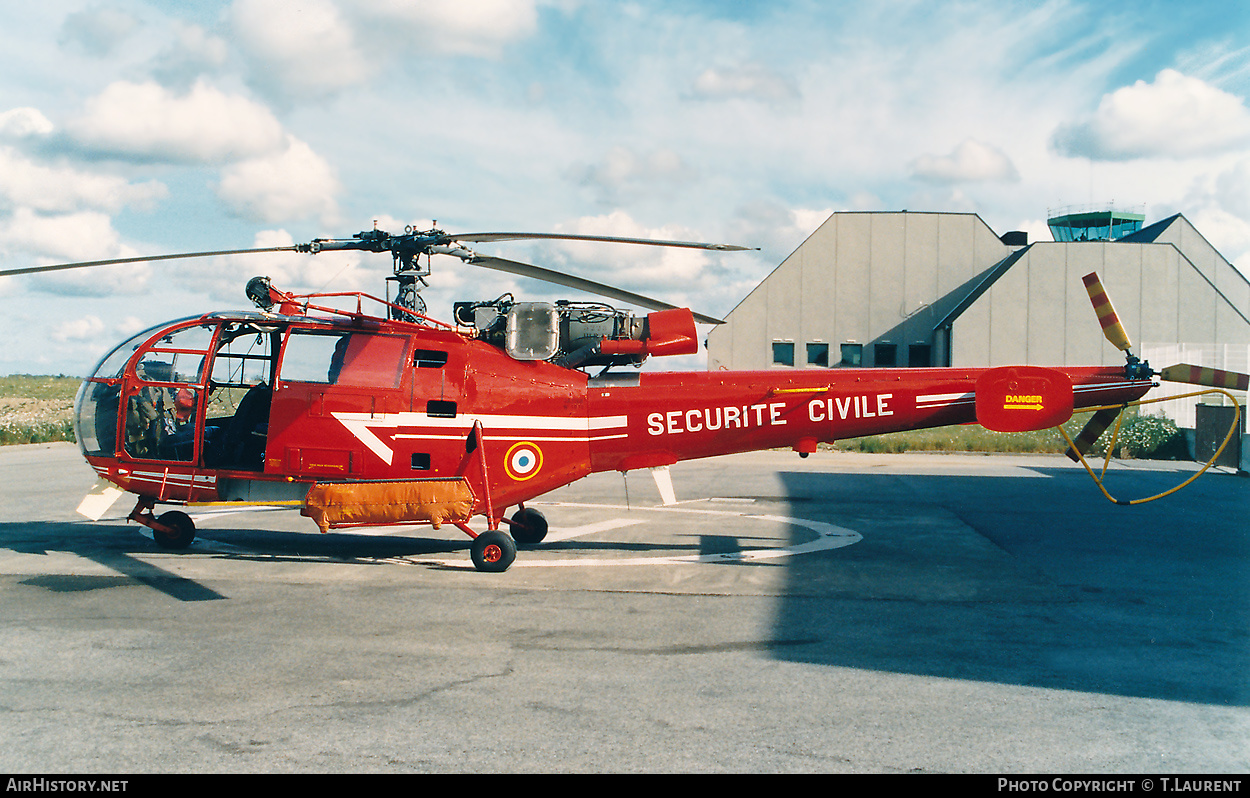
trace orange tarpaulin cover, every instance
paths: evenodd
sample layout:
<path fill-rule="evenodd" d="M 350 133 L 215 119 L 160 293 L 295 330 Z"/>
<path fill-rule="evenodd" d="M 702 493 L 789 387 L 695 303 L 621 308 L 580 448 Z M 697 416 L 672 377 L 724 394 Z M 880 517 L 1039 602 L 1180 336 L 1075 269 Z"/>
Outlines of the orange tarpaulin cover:
<path fill-rule="evenodd" d="M 357 525 L 375 525 L 410 522 L 429 522 L 437 529 L 445 522 L 461 522 L 469 520 L 473 509 L 474 497 L 465 479 L 354 483 L 318 483 L 309 491 L 301 514 L 313 519 L 323 533 L 334 527 Z"/>

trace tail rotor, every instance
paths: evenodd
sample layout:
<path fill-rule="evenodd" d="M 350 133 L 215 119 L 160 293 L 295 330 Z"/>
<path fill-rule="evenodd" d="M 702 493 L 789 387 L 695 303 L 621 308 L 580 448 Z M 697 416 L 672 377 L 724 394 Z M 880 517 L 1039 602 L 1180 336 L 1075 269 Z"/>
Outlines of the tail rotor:
<path fill-rule="evenodd" d="M 1114 346 L 1126 353 L 1125 376 L 1130 379 L 1148 379 L 1159 377 L 1166 381 L 1198 385 L 1217 389 L 1243 391 L 1250 389 L 1250 375 L 1242 373 L 1179 363 L 1156 372 L 1133 354 L 1131 341 L 1096 273 L 1089 273 L 1082 278 L 1106 338 Z M 1079 462 L 1108 427 L 1114 424 L 1124 407 L 1109 407 L 1096 411 L 1079 435 L 1074 438 L 1066 453 L 1071 460 Z"/>
<path fill-rule="evenodd" d="M 1091 272 L 1082 278 L 1085 287 L 1098 318 L 1105 337 L 1114 346 L 1126 353 L 1126 376 L 1132 378 L 1149 378 L 1152 374 L 1147 364 L 1143 364 L 1131 351 L 1131 341 L 1096 273 Z M 1097 410 L 1079 434 L 1072 441 L 1065 453 L 1068 458 L 1078 463 L 1108 427 L 1115 422 L 1124 408 L 1119 406 Z"/>
<path fill-rule="evenodd" d="M 1158 373 L 1161 378 L 1168 381 L 1241 391 L 1247 391 L 1250 387 L 1250 375 L 1242 373 L 1215 369 L 1185 364 L 1177 364 L 1163 369 Z"/>
<path fill-rule="evenodd" d="M 1126 331 L 1119 319 L 1109 298 L 1096 273 L 1091 272 L 1082 278 L 1092 304 L 1099 319 L 1104 335 L 1110 343 L 1125 352 L 1128 358 L 1135 359 L 1131 352 L 1131 342 Z"/>

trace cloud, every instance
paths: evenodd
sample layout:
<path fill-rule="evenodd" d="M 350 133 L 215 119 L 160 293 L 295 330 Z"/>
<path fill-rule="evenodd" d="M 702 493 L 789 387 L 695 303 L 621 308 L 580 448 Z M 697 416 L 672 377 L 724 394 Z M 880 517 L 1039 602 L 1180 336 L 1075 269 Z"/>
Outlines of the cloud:
<path fill-rule="evenodd" d="M 153 81 L 141 83 L 117 81 L 87 102 L 84 114 L 67 125 L 70 137 L 91 154 L 141 162 L 192 163 L 217 163 L 255 156 L 281 149 L 286 142 L 282 126 L 267 108 L 243 96 L 227 94 L 199 80 L 186 94 L 174 94 Z"/>
<path fill-rule="evenodd" d="M 1250 146 L 1250 111 L 1242 99 L 1212 86 L 1196 78 L 1186 76 L 1172 69 L 1165 69 L 1158 73 L 1154 83 L 1137 82 L 1103 97 L 1096 112 L 1087 120 L 1058 127 L 1052 139 L 1053 146 L 1061 154 L 1098 160 L 1119 161 L 1150 157 L 1179 158 L 1212 155 Z"/>
<path fill-rule="evenodd" d="M 234 38 L 253 67 L 252 82 L 269 96 L 289 100 L 325 98 L 352 87 L 361 86 L 380 73 L 388 62 L 424 55 L 498 58 L 508 44 L 533 35 L 538 29 L 537 3 L 532 0 L 358 0 L 236 0 L 229 15 Z"/>
<path fill-rule="evenodd" d="M 47 215 L 39 214 L 27 208 L 21 208 L 0 223 L 0 246 L 7 250 L 18 249 L 37 253 L 64 262 L 102 259 L 126 256 L 121 244 L 119 233 L 113 228 L 110 217 L 103 213 L 88 211 L 70 214 Z"/>
<path fill-rule="evenodd" d="M 88 54 L 97 57 L 105 57 L 112 53 L 118 45 L 140 26 L 139 19 L 121 9 L 97 6 L 69 14 L 62 25 L 60 40 L 61 44 L 79 47 Z"/>
<path fill-rule="evenodd" d="M 417 49 L 428 53 L 458 55 L 492 58 L 499 56 L 506 45 L 533 35 L 538 30 L 538 13 L 536 0 L 344 0 L 344 4 L 363 20 L 362 28 L 368 30 L 391 31 L 407 44 L 415 41 Z"/>
<path fill-rule="evenodd" d="M 315 217 L 328 224 L 335 223 L 337 215 L 336 195 L 341 187 L 330 164 L 314 152 L 310 146 L 292 136 L 288 136 L 285 149 L 270 155 L 247 160 L 226 167 L 216 188 L 217 195 L 239 216 L 268 223 L 273 223 Z"/>
<path fill-rule="evenodd" d="M 353 27 L 335 4 L 326 0 L 239 0 L 231 7 L 230 20 L 237 42 L 253 65 L 253 81 L 266 92 L 280 96 L 317 97 L 331 94 L 346 87 L 361 83 L 373 74 L 376 65 L 357 41 Z"/>
<path fill-rule="evenodd" d="M 77 319 L 66 320 L 62 322 L 53 329 L 51 336 L 55 341 L 66 342 L 96 341 L 101 338 L 106 329 L 104 322 L 96 315 L 88 315 Z"/>
<path fill-rule="evenodd" d="M 151 63 L 152 75 L 165 85 L 190 86 L 204 74 L 216 71 L 228 62 L 230 51 L 228 43 L 221 37 L 214 35 L 197 25 L 175 23 L 173 27 L 173 43 L 154 57 Z"/>
<path fill-rule="evenodd" d="M 600 161 L 594 164 L 575 167 L 570 170 L 572 178 L 581 185 L 595 188 L 599 194 L 601 203 L 615 204 L 623 194 L 631 195 L 639 191 L 653 191 L 657 185 L 662 183 L 670 185 L 687 182 L 695 178 L 697 171 L 672 150 L 667 148 L 659 148 L 646 153 L 640 153 L 628 147 L 618 146 L 610 149 Z"/>
<path fill-rule="evenodd" d="M 1250 159 L 1243 159 L 1231 168 L 1217 177 L 1215 188 L 1215 199 L 1224 209 L 1250 224 Z"/>
<path fill-rule="evenodd" d="M 692 87 L 692 96 L 703 99 L 751 99 L 770 103 L 797 99 L 801 95 L 795 82 L 759 63 L 746 63 L 736 66 L 705 69 L 695 80 Z"/>
<path fill-rule="evenodd" d="M 0 113 L 0 137 L 9 140 L 18 140 L 36 137 L 45 137 L 53 133 L 55 129 L 53 123 L 37 109 L 29 107 L 21 107 Z"/>
<path fill-rule="evenodd" d="M 927 182 L 945 184 L 978 181 L 1019 181 L 1019 175 L 1012 161 L 999 149 L 974 139 L 968 138 L 961 142 L 950 154 L 942 156 L 927 154 L 916 159 L 910 165 L 912 177 Z"/>
<path fill-rule="evenodd" d="M 25 158 L 9 147 L 0 146 L 0 209 L 22 207 L 44 213 L 62 213 L 88 209 L 116 212 L 127 206 L 148 207 L 169 194 L 167 188 L 157 180 L 133 184 L 119 176 L 87 172 L 67 166 L 46 166 Z"/>
<path fill-rule="evenodd" d="M 0 251 L 11 256 L 15 253 L 33 255 L 41 263 L 65 263 L 137 256 L 136 250 L 123 244 L 108 215 L 93 211 L 51 215 L 43 215 L 26 208 L 20 208 L 10 216 L 0 220 Z M 62 295 L 99 297 L 120 293 L 136 293 L 145 288 L 150 269 L 146 264 L 139 263 L 92 268 L 89 273 L 79 270 L 45 273 L 29 283 L 40 291 Z"/>

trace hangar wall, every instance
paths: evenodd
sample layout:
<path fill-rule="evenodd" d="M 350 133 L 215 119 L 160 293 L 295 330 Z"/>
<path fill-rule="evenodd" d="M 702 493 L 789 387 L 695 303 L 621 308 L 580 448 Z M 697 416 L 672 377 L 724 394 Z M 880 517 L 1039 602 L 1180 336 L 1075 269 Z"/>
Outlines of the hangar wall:
<path fill-rule="evenodd" d="M 1144 342 L 1249 342 L 1250 326 L 1215 292 L 1175 247 L 1121 242 L 1092 242 L 1077 244 L 1036 243 L 978 300 L 954 322 L 952 365 L 1000 365 L 1019 362 L 1040 365 L 1091 364 L 1112 365 L 1124 362 L 1124 356 L 1103 338 L 1081 279 L 1088 272 L 1097 272 L 1136 350 Z"/>
<path fill-rule="evenodd" d="M 753 369 L 773 367 L 772 342 L 794 344 L 794 367 L 840 364 L 842 343 L 863 346 L 862 366 L 878 365 L 876 343 L 895 347 L 894 365 L 909 365 L 910 345 L 932 346 L 931 330 L 943 297 L 955 294 L 961 286 L 1011 251 L 981 219 L 973 214 L 904 213 L 834 213 L 729 314 L 726 325 L 715 328 L 708 336 L 709 368 Z M 828 361 L 822 364 L 809 360 L 808 343 L 829 345 Z"/>
<path fill-rule="evenodd" d="M 1125 356 L 1104 339 L 1081 277 L 1097 271 L 1132 341 L 1134 353 L 1148 360 L 1175 352 L 1218 354 L 1184 361 L 1199 365 L 1243 371 L 1250 356 L 1250 283 L 1179 213 L 1115 241 L 1026 242 L 1020 234 L 997 235 L 975 214 L 903 212 L 842 212 L 833 214 L 743 300 L 707 338 L 709 369 L 834 368 L 841 366 L 877 366 L 1120 365 Z M 1197 398 L 1154 406 L 1183 426 L 1191 425 Z M 1150 396 L 1173 395 L 1185 391 L 1166 383 Z M 1250 462 L 1250 436 L 1244 437 L 1243 456 Z"/>
<path fill-rule="evenodd" d="M 709 368 L 745 369 L 931 365 L 989 366 L 1019 363 L 1058 365 L 1123 363 L 1123 355 L 1104 340 L 1080 277 L 1097 271 L 1136 347 L 1169 344 L 1250 344 L 1250 282 L 1220 255 L 1183 216 L 1174 216 L 1118 241 L 1006 243 L 975 214 L 896 212 L 842 212 L 833 214 L 707 335 Z M 849 346 L 853 358 L 841 357 Z"/>

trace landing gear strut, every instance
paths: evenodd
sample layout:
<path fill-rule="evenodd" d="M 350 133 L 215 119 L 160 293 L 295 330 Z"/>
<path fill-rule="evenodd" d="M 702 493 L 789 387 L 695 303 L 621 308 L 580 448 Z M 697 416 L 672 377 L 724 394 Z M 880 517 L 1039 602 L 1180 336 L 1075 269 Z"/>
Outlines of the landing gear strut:
<path fill-rule="evenodd" d="M 193 521 L 187 514 L 180 511 L 169 511 L 156 518 L 152 513 L 155 501 L 141 496 L 128 518 L 152 529 L 154 541 L 164 550 L 183 550 L 189 547 L 195 538 L 195 526 Z"/>

